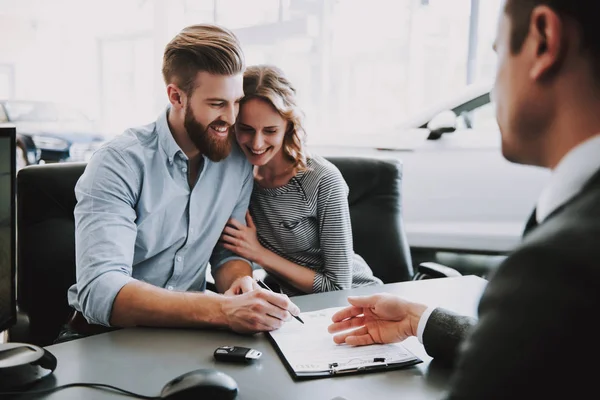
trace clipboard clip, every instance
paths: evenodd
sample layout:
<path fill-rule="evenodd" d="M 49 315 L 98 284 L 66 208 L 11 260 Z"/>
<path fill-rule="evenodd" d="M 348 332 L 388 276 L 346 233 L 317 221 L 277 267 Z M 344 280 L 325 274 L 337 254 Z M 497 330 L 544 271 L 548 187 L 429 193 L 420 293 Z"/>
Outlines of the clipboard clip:
<path fill-rule="evenodd" d="M 342 373 L 346 373 L 356 371 L 366 371 L 375 369 L 386 368 L 388 367 L 388 364 L 382 356 L 378 358 L 374 358 L 372 362 L 378 364 L 374 365 L 372 364 L 364 366 L 358 366 L 354 368 L 340 369 L 339 364 L 337 363 L 329 363 L 329 373 L 333 375 Z"/>
<path fill-rule="evenodd" d="M 373 358 L 373 363 L 379 363 L 375 365 L 371 365 L 361 366 L 357 367 L 357 371 L 366 371 L 375 369 L 386 368 L 388 367 L 388 363 L 386 362 L 386 358 L 383 357 Z"/>
<path fill-rule="evenodd" d="M 329 373 L 332 374 L 336 374 L 338 371 L 339 364 L 337 363 L 330 363 L 329 366 Z"/>

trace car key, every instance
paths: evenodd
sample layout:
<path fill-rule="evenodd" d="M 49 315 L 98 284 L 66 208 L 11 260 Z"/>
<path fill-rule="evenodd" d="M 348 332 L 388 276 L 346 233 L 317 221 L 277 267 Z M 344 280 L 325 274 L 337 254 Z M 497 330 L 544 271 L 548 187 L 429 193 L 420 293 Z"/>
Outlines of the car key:
<path fill-rule="evenodd" d="M 219 361 L 238 362 L 244 362 L 248 363 L 258 359 L 262 356 L 262 353 L 256 350 L 249 348 L 245 347 L 233 346 L 221 346 L 214 351 L 214 358 Z"/>

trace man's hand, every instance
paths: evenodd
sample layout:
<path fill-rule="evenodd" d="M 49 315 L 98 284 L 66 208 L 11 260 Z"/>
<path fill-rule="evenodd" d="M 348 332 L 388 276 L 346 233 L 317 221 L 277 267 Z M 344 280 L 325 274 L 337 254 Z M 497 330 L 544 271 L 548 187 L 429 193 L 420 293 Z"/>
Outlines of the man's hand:
<path fill-rule="evenodd" d="M 288 311 L 295 315 L 300 313 L 299 308 L 286 296 L 259 288 L 236 296 L 230 296 L 224 297 L 224 301 L 222 305 L 222 310 L 225 316 L 228 326 L 233 330 L 240 333 L 251 333 L 274 330 L 280 328 L 284 322 L 292 318 Z"/>
<path fill-rule="evenodd" d="M 334 342 L 338 344 L 345 343 L 349 345 L 367 345 L 377 343 L 393 343 L 402 341 L 411 336 L 416 336 L 418 324 L 421 316 L 427 307 L 421 304 L 409 302 L 391 294 L 377 294 L 372 296 L 362 297 L 349 297 L 348 300 L 351 306 L 339 311 L 332 316 L 333 324 L 328 327 L 329 333 L 344 332 L 334 336 Z M 354 329 L 348 332 L 343 331 Z"/>
<path fill-rule="evenodd" d="M 243 276 L 238 278 L 233 282 L 228 290 L 223 295 L 230 296 L 242 294 L 253 291 L 253 290 L 260 289 L 260 287 L 252 277 L 248 276 Z"/>
<path fill-rule="evenodd" d="M 235 253 L 244 258 L 256 263 L 261 264 L 264 253 L 267 251 L 259 242 L 257 236 L 257 231 L 249 212 L 246 212 L 246 222 L 247 226 L 234 219 L 229 219 L 220 239 L 223 243 L 223 247 Z"/>

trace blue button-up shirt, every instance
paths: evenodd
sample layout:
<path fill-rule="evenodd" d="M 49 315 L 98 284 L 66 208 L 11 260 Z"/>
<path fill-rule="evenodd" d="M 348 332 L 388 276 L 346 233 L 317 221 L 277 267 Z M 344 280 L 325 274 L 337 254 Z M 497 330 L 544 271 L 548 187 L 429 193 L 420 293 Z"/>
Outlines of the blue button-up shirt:
<path fill-rule="evenodd" d="M 221 162 L 213 162 L 204 156 L 203 167 L 192 191 L 188 182 L 188 159 L 174 140 L 167 122 L 168 108 L 155 123 L 128 130 L 108 143 L 94 154 L 75 188 L 77 203 L 75 209 L 77 283 L 70 288 L 68 294 L 69 304 L 84 315 L 89 322 L 108 326 L 115 297 L 123 286 L 135 279 L 160 287 L 180 291 L 203 291 L 206 286 L 206 269 L 209 262 L 213 272 L 227 261 L 240 258 L 221 247 L 217 242 L 230 216 L 244 223 L 253 185 L 252 168 L 239 148 L 234 145 L 229 156 Z"/>

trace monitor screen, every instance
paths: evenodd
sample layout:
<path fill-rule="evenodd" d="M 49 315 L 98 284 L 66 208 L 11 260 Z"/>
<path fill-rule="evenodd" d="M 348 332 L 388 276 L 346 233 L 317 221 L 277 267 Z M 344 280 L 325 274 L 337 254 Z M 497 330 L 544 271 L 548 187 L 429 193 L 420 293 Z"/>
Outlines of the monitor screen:
<path fill-rule="evenodd" d="M 16 238 L 15 227 L 15 175 L 16 171 L 15 148 L 15 127 L 0 127 L 0 332 L 10 327 L 15 321 L 16 314 L 15 295 L 16 248 L 15 243 Z"/>

